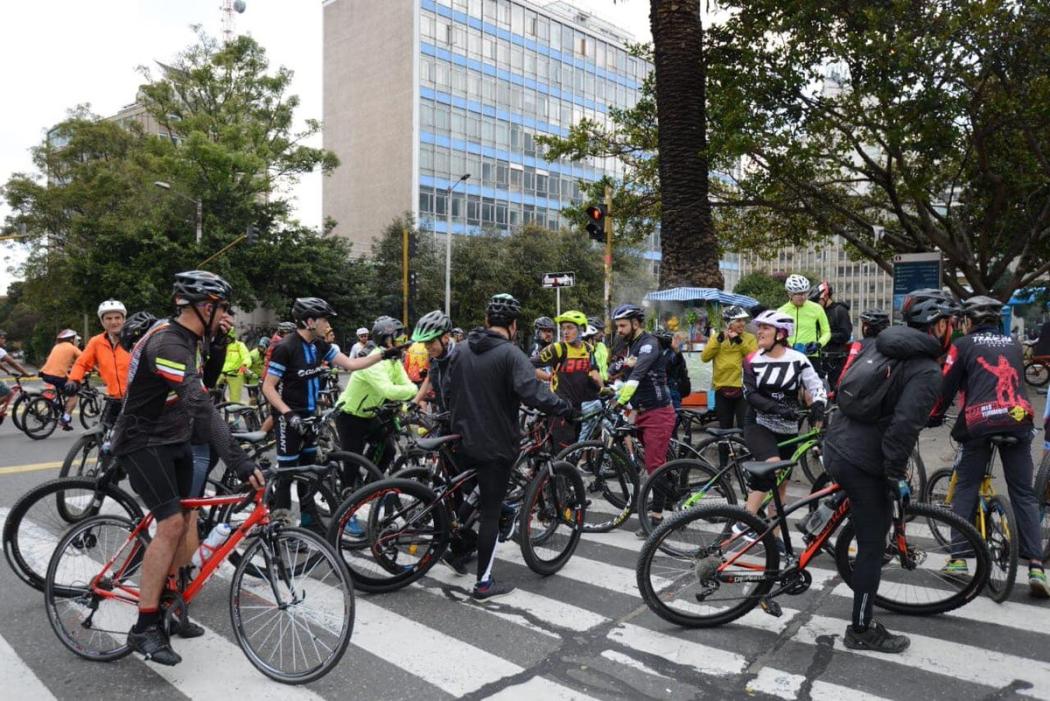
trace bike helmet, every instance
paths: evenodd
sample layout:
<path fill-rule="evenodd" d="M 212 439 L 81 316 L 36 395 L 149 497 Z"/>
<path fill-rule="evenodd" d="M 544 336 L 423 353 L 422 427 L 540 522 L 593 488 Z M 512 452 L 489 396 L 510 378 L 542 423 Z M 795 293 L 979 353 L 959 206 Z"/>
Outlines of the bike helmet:
<path fill-rule="evenodd" d="M 640 321 L 644 321 L 644 311 L 639 307 L 633 304 L 627 303 L 619 306 L 614 310 L 612 317 L 614 321 L 630 319 L 636 319 Z"/>
<path fill-rule="evenodd" d="M 537 331 L 544 330 L 554 331 L 556 329 L 555 322 L 550 318 L 545 316 L 541 316 L 534 321 L 534 327 Z"/>
<path fill-rule="evenodd" d="M 356 331 L 355 335 L 359 337 L 361 336 L 365 336 L 369 335 L 369 329 L 368 329 L 364 327 L 359 327 Z"/>
<path fill-rule="evenodd" d="M 503 293 L 492 296 L 489 301 L 486 310 L 486 315 L 490 323 L 499 326 L 508 326 L 513 322 L 521 315 L 521 305 L 519 301 L 510 294 Z"/>
<path fill-rule="evenodd" d="M 404 333 L 404 325 L 398 320 L 385 315 L 377 318 L 374 323 L 371 332 L 372 338 L 379 347 L 385 346 L 386 338 L 396 339 Z"/>
<path fill-rule="evenodd" d="M 746 319 L 750 318 L 749 314 L 741 307 L 737 305 L 731 305 L 722 310 L 722 319 L 727 323 L 735 320 Z"/>
<path fill-rule="evenodd" d="M 662 349 L 670 348 L 673 340 L 673 333 L 663 328 L 658 328 L 652 333 L 657 339 Z"/>
<path fill-rule="evenodd" d="M 949 303 L 943 297 L 912 293 L 906 296 L 903 301 L 901 311 L 903 321 L 910 326 L 923 329 L 939 320 L 953 316 L 953 310 Z"/>
<path fill-rule="evenodd" d="M 257 345 L 260 349 L 265 350 L 269 348 L 270 342 L 270 338 L 266 336 L 262 336 L 257 340 Z"/>
<path fill-rule="evenodd" d="M 279 337 L 283 337 L 295 331 L 296 327 L 294 323 L 286 321 L 284 322 L 280 322 L 277 326 L 276 332 Z"/>
<path fill-rule="evenodd" d="M 773 327 L 779 331 L 785 331 L 783 339 L 780 339 L 778 334 L 778 340 L 785 340 L 794 334 L 794 320 L 788 315 L 775 310 L 767 310 L 755 317 L 754 322 L 756 326 L 764 325 Z"/>
<path fill-rule="evenodd" d="M 456 327 L 451 330 L 451 334 L 455 337 L 460 337 L 458 338 L 464 337 L 465 333 L 463 329 L 459 327 Z"/>
<path fill-rule="evenodd" d="M 452 323 L 449 317 L 441 310 L 434 310 L 424 315 L 417 320 L 411 339 L 414 342 L 429 342 L 439 338 L 452 331 Z"/>
<path fill-rule="evenodd" d="M 862 312 L 859 317 L 865 329 L 877 334 L 889 326 L 890 322 L 890 318 L 888 314 L 880 309 L 876 308 L 872 308 Z"/>
<path fill-rule="evenodd" d="M 574 310 L 569 310 L 556 317 L 555 322 L 559 324 L 564 323 L 572 323 L 582 329 L 586 327 L 588 323 L 586 316 L 582 312 Z"/>
<path fill-rule="evenodd" d="M 596 329 L 604 328 L 604 321 L 602 317 L 592 316 L 588 318 L 588 324 L 592 326 Z"/>
<path fill-rule="evenodd" d="M 208 271 L 192 270 L 176 274 L 173 289 L 173 293 L 177 305 L 186 305 L 207 302 L 228 301 L 232 294 L 232 287 L 224 279 Z"/>
<path fill-rule="evenodd" d="M 785 282 L 785 289 L 790 294 L 798 294 L 807 293 L 810 291 L 811 285 L 810 281 L 804 276 L 796 274 L 793 274 L 788 276 Z"/>
<path fill-rule="evenodd" d="M 826 296 L 830 298 L 833 294 L 833 289 L 830 283 L 826 280 L 814 286 L 810 292 L 809 300 L 814 302 L 818 302 Z"/>
<path fill-rule="evenodd" d="M 969 298 L 963 301 L 961 306 L 963 314 L 975 324 L 990 323 L 998 325 L 1000 322 L 1003 304 L 999 300 L 983 295 L 978 295 Z"/>
<path fill-rule="evenodd" d="M 68 328 L 62 330 L 57 334 L 56 339 L 57 341 L 70 340 L 74 340 L 78 335 L 76 331 Z"/>
<path fill-rule="evenodd" d="M 100 320 L 108 313 L 118 312 L 122 315 L 126 317 L 127 313 L 125 306 L 119 301 L 111 299 L 105 301 L 100 304 L 97 311 L 97 315 Z"/>
<path fill-rule="evenodd" d="M 134 313 L 128 317 L 120 333 L 120 345 L 130 353 L 138 341 L 153 325 L 157 321 L 156 317 L 147 311 L 140 311 Z"/>
<path fill-rule="evenodd" d="M 581 337 L 585 339 L 590 338 L 596 337 L 599 333 L 598 329 L 591 324 L 588 324 L 583 332 L 582 331 Z"/>
<path fill-rule="evenodd" d="M 293 319 L 300 325 L 307 319 L 328 318 L 334 318 L 338 316 L 336 312 L 329 303 L 322 299 L 314 297 L 306 297 L 302 298 L 297 298 L 294 302 L 291 311 Z"/>

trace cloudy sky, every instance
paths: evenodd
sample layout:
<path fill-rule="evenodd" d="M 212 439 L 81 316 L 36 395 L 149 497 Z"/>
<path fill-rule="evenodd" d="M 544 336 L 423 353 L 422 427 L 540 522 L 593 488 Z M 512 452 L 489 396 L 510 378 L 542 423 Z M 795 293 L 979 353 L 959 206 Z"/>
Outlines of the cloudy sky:
<path fill-rule="evenodd" d="M 201 24 L 212 35 L 220 34 L 221 0 L 36 0 L 0 3 L 0 65 L 4 66 L 5 111 L 0 136 L 0 183 L 6 182 L 12 173 L 32 171 L 29 149 L 40 142 L 47 128 L 61 120 L 72 106 L 88 103 L 96 114 L 111 115 L 132 101 L 141 79 L 135 67 L 169 60 L 195 39 L 190 25 Z M 321 118 L 322 10 L 321 0 L 247 0 L 246 12 L 236 17 L 236 31 L 253 35 L 267 50 L 272 65 L 284 65 L 296 72 L 292 90 L 302 98 L 299 118 Z M 649 38 L 647 0 L 574 0 L 574 4 L 628 30 L 642 41 Z M 308 176 L 295 190 L 299 218 L 309 225 L 321 224 L 321 178 Z M 13 278 L 11 270 L 23 259 L 24 246 L 0 243 L 0 295 Z M 336 0 L 343 2 L 388 2 L 405 0 Z M 0 202 L 0 220 L 9 212 Z"/>

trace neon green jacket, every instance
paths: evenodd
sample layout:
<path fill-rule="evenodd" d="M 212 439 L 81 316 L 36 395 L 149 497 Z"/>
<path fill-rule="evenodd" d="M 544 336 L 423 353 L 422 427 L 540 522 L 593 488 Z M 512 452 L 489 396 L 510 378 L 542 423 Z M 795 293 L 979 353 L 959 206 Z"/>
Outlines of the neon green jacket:
<path fill-rule="evenodd" d="M 367 418 L 373 415 L 372 410 L 386 401 L 408 401 L 416 395 L 418 388 L 411 380 L 400 361 L 393 359 L 382 361 L 365 369 L 354 371 L 350 376 L 349 383 L 340 396 L 339 401 L 342 405 L 342 411 L 361 418 Z M 377 348 L 370 355 L 382 352 Z"/>
<path fill-rule="evenodd" d="M 608 366 L 609 350 L 604 341 L 600 341 L 594 345 L 593 353 L 595 363 L 598 367 L 598 372 L 603 382 L 608 382 Z"/>
<path fill-rule="evenodd" d="M 263 366 L 265 362 L 265 352 L 256 347 L 249 352 L 249 368 L 254 375 L 261 377 Z"/>
<path fill-rule="evenodd" d="M 795 334 L 788 339 L 789 348 L 799 344 L 804 345 L 815 342 L 819 343 L 823 348 L 831 339 L 831 329 L 824 309 L 821 305 L 807 300 L 802 307 L 796 307 L 790 300 L 777 310 L 795 319 Z"/>
<path fill-rule="evenodd" d="M 242 341 L 232 341 L 227 345 L 225 360 L 222 372 L 224 374 L 236 374 L 242 366 L 251 367 L 251 360 L 247 346 Z"/>

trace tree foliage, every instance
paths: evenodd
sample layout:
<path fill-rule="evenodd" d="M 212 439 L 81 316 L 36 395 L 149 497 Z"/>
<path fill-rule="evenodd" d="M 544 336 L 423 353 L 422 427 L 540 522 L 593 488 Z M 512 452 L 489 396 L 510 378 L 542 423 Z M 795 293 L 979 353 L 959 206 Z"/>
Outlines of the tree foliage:
<path fill-rule="evenodd" d="M 772 275 L 762 272 L 752 272 L 742 276 L 735 286 L 733 292 L 751 297 L 767 308 L 776 309 L 785 303 L 786 299 L 784 284 L 784 277 Z"/>

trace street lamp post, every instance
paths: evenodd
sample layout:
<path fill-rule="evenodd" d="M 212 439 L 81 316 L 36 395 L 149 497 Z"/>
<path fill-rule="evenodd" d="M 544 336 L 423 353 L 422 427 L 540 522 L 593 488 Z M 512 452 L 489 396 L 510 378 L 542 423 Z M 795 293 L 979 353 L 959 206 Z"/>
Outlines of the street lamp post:
<path fill-rule="evenodd" d="M 199 245 L 202 239 L 203 219 L 203 209 L 202 200 L 198 198 L 192 198 L 173 189 L 170 183 L 163 181 L 155 181 L 153 184 L 157 187 L 168 191 L 172 194 L 195 205 L 196 211 L 196 241 Z"/>
<path fill-rule="evenodd" d="M 452 212 L 452 192 L 459 184 L 468 180 L 471 174 L 467 173 L 461 176 L 456 182 L 447 189 L 446 218 L 446 250 L 445 273 L 445 311 L 446 315 L 450 316 L 450 305 L 451 295 L 450 291 L 451 271 Z"/>

